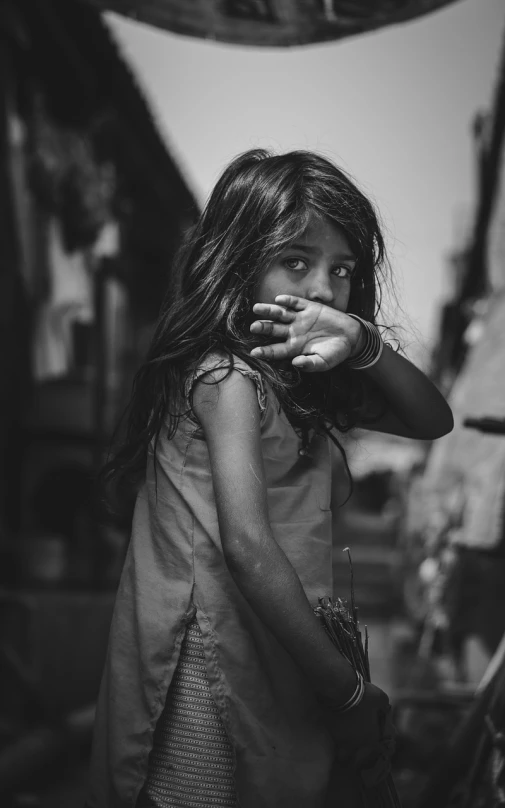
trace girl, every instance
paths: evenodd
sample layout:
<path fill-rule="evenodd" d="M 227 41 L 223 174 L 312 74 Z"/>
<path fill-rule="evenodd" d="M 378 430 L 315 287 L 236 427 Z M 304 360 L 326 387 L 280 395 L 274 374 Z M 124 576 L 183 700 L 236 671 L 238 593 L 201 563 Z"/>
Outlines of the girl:
<path fill-rule="evenodd" d="M 389 707 L 386 695 L 371 684 L 364 685 L 333 646 L 312 611 L 319 597 L 332 594 L 331 529 L 332 431 L 366 426 L 406 437 L 431 440 L 452 429 L 451 410 L 429 380 L 407 360 L 383 345 L 375 323 L 385 265 L 384 243 L 373 207 L 345 174 L 322 157 L 303 151 L 275 156 L 258 149 L 238 157 L 223 174 L 180 256 L 147 358 L 135 379 L 126 439 L 107 468 L 107 477 L 141 476 L 131 540 L 117 596 L 96 719 L 89 808 L 183 808 L 187 806 L 259 808 L 348 808 L 358 806 L 345 770 L 336 764 L 380 742 L 380 722 Z"/>

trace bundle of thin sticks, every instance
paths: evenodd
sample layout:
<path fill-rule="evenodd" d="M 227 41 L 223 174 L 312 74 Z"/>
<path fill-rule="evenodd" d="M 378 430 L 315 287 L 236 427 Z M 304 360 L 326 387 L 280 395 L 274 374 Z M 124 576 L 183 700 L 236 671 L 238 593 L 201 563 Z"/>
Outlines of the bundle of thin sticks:
<path fill-rule="evenodd" d="M 327 633 L 338 650 L 363 677 L 366 682 L 371 682 L 368 652 L 368 633 L 365 625 L 365 639 L 363 643 L 358 617 L 358 610 L 355 603 L 354 586 L 354 576 L 351 557 L 349 548 L 345 548 L 349 558 L 351 582 L 351 600 L 350 604 L 341 599 L 319 598 L 319 606 L 315 608 L 315 613 L 321 620 Z M 375 785 L 370 785 L 366 778 L 365 773 L 358 770 L 364 805 L 368 808 L 402 808 L 391 773 Z"/>

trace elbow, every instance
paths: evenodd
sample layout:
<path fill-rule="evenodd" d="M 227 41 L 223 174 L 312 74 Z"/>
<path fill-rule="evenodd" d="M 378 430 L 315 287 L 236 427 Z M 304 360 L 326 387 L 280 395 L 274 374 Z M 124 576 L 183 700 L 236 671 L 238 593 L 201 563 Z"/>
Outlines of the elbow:
<path fill-rule="evenodd" d="M 225 552 L 223 556 L 228 571 L 236 586 L 247 601 L 251 604 L 255 603 L 257 598 L 263 587 L 266 579 L 268 579 L 268 572 L 265 565 L 261 559 L 255 558 L 250 554 L 242 552 Z"/>
<path fill-rule="evenodd" d="M 246 534 L 242 533 L 237 529 L 231 538 L 226 538 L 222 537 L 222 547 L 224 560 L 229 571 L 235 580 L 249 577 L 261 563 L 260 542 L 257 537 L 253 537 L 248 533 Z"/>
<path fill-rule="evenodd" d="M 448 405 L 446 405 L 446 410 L 442 419 L 441 418 L 438 427 L 438 434 L 434 437 L 438 438 L 442 437 L 452 432 L 454 428 L 454 419 L 452 411 Z"/>
<path fill-rule="evenodd" d="M 224 561 L 232 577 L 241 589 L 251 581 L 261 581 L 268 571 L 274 561 L 275 550 L 277 546 L 268 525 L 264 525 L 264 530 L 248 530 L 242 531 L 237 527 L 233 532 L 232 536 L 222 537 L 222 546 Z"/>
<path fill-rule="evenodd" d="M 255 562 L 248 554 L 232 548 L 223 549 L 223 555 L 226 566 L 233 579 L 238 585 L 243 579 L 247 579 L 255 566 Z"/>
<path fill-rule="evenodd" d="M 442 418 L 438 419 L 436 423 L 433 424 L 427 432 L 428 433 L 419 437 L 425 440 L 436 440 L 443 437 L 448 434 L 451 433 L 454 427 L 454 420 L 452 412 L 448 407 Z"/>
<path fill-rule="evenodd" d="M 452 419 L 451 423 L 447 428 L 442 431 L 438 437 L 442 437 L 445 435 L 449 434 L 453 431 L 454 427 L 454 420 Z"/>

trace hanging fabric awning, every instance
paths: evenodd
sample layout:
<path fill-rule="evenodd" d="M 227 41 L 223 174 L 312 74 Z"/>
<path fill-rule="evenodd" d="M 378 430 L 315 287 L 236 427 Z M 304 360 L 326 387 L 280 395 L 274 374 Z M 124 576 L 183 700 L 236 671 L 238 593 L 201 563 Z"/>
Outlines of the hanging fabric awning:
<path fill-rule="evenodd" d="M 457 544 L 480 550 L 494 550 L 504 537 L 505 501 L 505 436 L 487 434 L 462 426 L 465 417 L 503 419 L 505 415 L 505 335 L 503 325 L 505 321 L 505 291 L 491 296 L 488 301 L 489 309 L 480 321 L 475 320 L 473 328 L 475 344 L 470 349 L 465 364 L 450 393 L 449 402 L 454 413 L 455 425 L 454 430 L 435 443 L 430 454 L 424 478 L 426 492 L 425 513 L 427 525 L 433 517 L 442 525 L 451 515 L 451 502 L 458 501 L 462 508 L 462 522 Z"/>
<path fill-rule="evenodd" d="M 435 11 L 457 0 L 87 0 L 98 8 L 115 12 L 143 22 L 181 34 L 235 44 L 257 46 L 294 46 L 338 39 L 375 30 L 385 26 L 401 23 Z"/>

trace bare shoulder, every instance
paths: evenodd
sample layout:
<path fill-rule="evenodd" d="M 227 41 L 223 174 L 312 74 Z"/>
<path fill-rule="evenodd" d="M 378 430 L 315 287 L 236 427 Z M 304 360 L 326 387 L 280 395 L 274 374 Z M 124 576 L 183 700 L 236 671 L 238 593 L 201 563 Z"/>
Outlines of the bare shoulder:
<path fill-rule="evenodd" d="M 229 367 L 217 367 L 208 371 L 196 381 L 193 391 L 193 405 L 195 413 L 206 432 L 225 427 L 228 435 L 234 427 L 247 425 L 250 429 L 259 431 L 260 423 L 260 411 L 257 394 L 254 383 L 248 376 Z"/>

